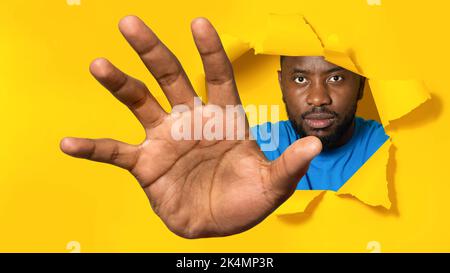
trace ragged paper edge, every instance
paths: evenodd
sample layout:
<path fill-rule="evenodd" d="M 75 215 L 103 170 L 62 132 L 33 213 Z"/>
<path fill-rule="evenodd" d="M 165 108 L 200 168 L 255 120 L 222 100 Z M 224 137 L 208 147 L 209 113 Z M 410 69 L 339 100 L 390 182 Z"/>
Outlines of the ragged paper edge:
<path fill-rule="evenodd" d="M 423 81 L 415 79 L 407 79 L 387 80 L 370 78 L 368 81 L 374 100 L 378 110 L 383 127 L 389 125 L 390 121 L 398 119 L 404 116 L 431 98 L 430 94 L 427 89 Z"/>
<path fill-rule="evenodd" d="M 235 38 L 231 35 L 226 35 L 223 43 L 226 52 L 232 62 L 236 61 L 242 55 L 252 49 L 258 54 L 272 55 L 309 56 L 321 55 L 328 61 L 361 75 L 365 76 L 363 72 L 350 57 L 348 53 L 349 49 L 342 45 L 337 35 L 331 35 L 324 40 L 320 38 L 317 32 L 306 18 L 299 14 L 289 15 L 269 14 L 265 37 L 257 37 L 254 41 L 243 42 L 244 39 Z M 341 197 L 351 196 L 369 206 L 381 206 L 389 210 L 392 204 L 389 198 L 387 174 L 387 167 L 389 160 L 389 150 L 394 140 L 390 139 L 381 146 L 341 188 L 338 192 L 328 191 L 305 191 L 297 190 L 275 213 L 280 215 L 300 213 L 304 212 L 310 204 L 325 192 L 331 192 Z M 386 80 L 366 77 L 368 81 L 383 127 L 387 126 L 390 121 L 400 118 L 430 99 L 430 95 L 422 81 L 415 79 Z M 288 45 L 277 45 L 270 42 L 286 29 L 277 30 L 275 26 L 280 26 L 282 21 L 298 23 L 297 28 L 307 35 L 296 35 L 300 37 L 315 40 L 308 43 L 309 47 L 303 51 L 298 40 L 290 41 Z M 384 168 L 386 171 L 380 174 L 379 170 Z M 316 48 L 319 43 L 321 49 Z M 285 15 L 289 18 L 281 18 Z"/>
<path fill-rule="evenodd" d="M 320 190 L 296 190 L 293 195 L 276 210 L 274 214 L 280 215 L 284 215 L 295 214 L 307 211 L 307 209 L 314 201 L 322 196 L 328 191 Z"/>
<path fill-rule="evenodd" d="M 225 34 L 221 35 L 220 34 L 220 38 L 224 49 L 231 63 L 232 62 L 233 62 L 239 58 L 251 49 L 251 47 L 250 42 L 231 35 Z"/>
<path fill-rule="evenodd" d="M 301 14 L 283 14 L 269 13 L 264 31 L 262 35 L 254 36 L 251 45 L 255 52 L 255 54 L 278 55 L 295 56 L 314 56 L 321 55 L 322 51 L 322 42 L 316 38 L 316 34 L 312 31 L 309 24 Z M 286 25 L 290 26 L 289 28 L 285 27 Z"/>
<path fill-rule="evenodd" d="M 389 158 L 389 151 L 392 144 L 391 139 L 388 139 L 361 167 L 335 194 L 339 196 L 352 196 L 364 203 L 371 206 L 381 206 L 387 209 L 390 209 L 392 204 L 389 198 L 387 175 L 387 171 Z M 381 166 L 384 166 L 386 172 L 374 171 L 375 170 L 379 170 Z M 381 180 L 385 183 L 380 183 Z"/>

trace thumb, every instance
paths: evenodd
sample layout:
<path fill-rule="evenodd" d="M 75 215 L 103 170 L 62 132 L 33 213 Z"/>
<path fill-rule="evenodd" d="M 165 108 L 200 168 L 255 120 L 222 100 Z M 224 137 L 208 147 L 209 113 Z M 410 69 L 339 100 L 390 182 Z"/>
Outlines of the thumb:
<path fill-rule="evenodd" d="M 306 173 L 309 167 L 311 160 L 321 152 L 322 148 L 321 142 L 317 137 L 309 136 L 298 140 L 288 147 L 279 158 L 272 162 L 270 166 L 270 189 L 276 196 L 284 200 L 288 198 L 295 190 L 297 185 L 300 180 Z"/>

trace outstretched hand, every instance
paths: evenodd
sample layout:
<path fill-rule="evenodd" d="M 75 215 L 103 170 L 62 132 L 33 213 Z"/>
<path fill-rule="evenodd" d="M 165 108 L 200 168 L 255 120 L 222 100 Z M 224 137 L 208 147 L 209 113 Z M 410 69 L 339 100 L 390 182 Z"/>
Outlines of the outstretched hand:
<path fill-rule="evenodd" d="M 208 103 L 199 106 L 194 103 L 196 94 L 185 72 L 177 59 L 159 39 L 151 29 L 135 16 L 127 16 L 120 21 L 119 28 L 123 35 L 140 57 L 163 91 L 172 106 L 186 105 L 188 110 L 175 115 L 166 113 L 142 82 L 125 74 L 105 59 L 97 59 L 90 65 L 90 71 L 97 80 L 132 111 L 146 130 L 146 138 L 140 145 L 133 145 L 109 139 L 64 138 L 61 142 L 61 150 L 72 156 L 112 164 L 130 171 L 137 179 L 147 195 L 153 209 L 171 231 L 185 238 L 193 238 L 230 235 L 244 231 L 258 224 L 286 200 L 293 193 L 300 178 L 306 173 L 310 162 L 321 150 L 321 141 L 314 137 L 305 137 L 295 142 L 275 161 L 268 161 L 254 140 L 249 137 L 248 123 L 245 117 L 233 116 L 234 121 L 243 120 L 246 128 L 243 139 L 174 139 L 172 128 L 177 121 L 191 119 L 195 112 L 214 107 L 225 109 L 226 105 L 241 105 L 231 65 L 216 31 L 209 21 L 203 18 L 194 19 L 191 26 L 193 37 L 204 66 L 208 95 Z M 205 115 L 200 121 L 203 127 L 208 121 Z"/>

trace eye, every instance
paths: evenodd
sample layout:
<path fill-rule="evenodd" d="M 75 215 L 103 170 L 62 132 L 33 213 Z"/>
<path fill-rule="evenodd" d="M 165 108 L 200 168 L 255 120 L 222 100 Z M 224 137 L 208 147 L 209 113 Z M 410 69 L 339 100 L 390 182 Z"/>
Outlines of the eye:
<path fill-rule="evenodd" d="M 306 83 L 306 78 L 302 76 L 296 76 L 294 79 L 295 82 L 299 84 L 303 84 Z"/>
<path fill-rule="evenodd" d="M 335 76 L 331 76 L 328 80 L 330 82 L 335 82 L 342 81 L 343 79 L 343 77 L 336 75 Z"/>

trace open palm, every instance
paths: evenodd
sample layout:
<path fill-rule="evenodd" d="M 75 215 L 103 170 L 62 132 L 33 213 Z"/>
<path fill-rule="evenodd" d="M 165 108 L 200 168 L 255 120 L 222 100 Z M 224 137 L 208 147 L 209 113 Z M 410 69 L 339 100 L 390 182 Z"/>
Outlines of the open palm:
<path fill-rule="evenodd" d="M 94 77 L 133 112 L 146 130 L 146 140 L 137 146 L 109 139 L 63 138 L 60 148 L 69 155 L 112 164 L 128 170 L 135 176 L 146 193 L 153 209 L 171 231 L 185 238 L 193 238 L 230 235 L 244 231 L 256 225 L 283 203 L 294 191 L 299 180 L 306 172 L 313 157 L 320 153 L 322 143 L 315 137 L 302 138 L 289 147 L 280 158 L 272 162 L 267 160 L 255 141 L 250 138 L 247 121 L 243 113 L 224 118 L 223 124 L 244 122 L 245 130 L 242 137 L 235 126 L 228 137 L 214 139 L 202 137 L 193 139 L 178 139 L 174 137 L 173 128 L 180 121 L 194 122 L 194 113 L 201 113 L 200 126 L 204 127 L 212 117 L 204 114 L 213 107 L 225 109 L 227 105 L 241 105 L 231 65 L 216 32 L 208 20 L 201 18 L 194 19 L 191 26 L 194 40 L 203 62 L 208 92 L 208 104 L 195 104 L 195 92 L 178 60 L 146 25 L 136 16 L 126 16 L 119 24 L 120 31 L 137 53 L 161 87 L 172 106 L 185 105 L 186 111 L 169 114 L 164 111 L 143 83 L 123 73 L 105 59 L 97 59 L 91 65 L 90 70 Z"/>

